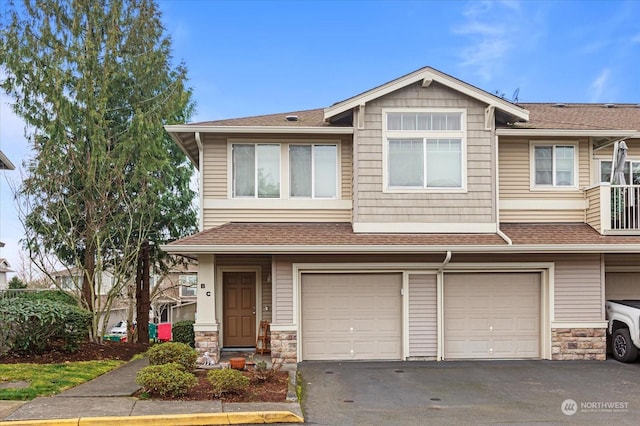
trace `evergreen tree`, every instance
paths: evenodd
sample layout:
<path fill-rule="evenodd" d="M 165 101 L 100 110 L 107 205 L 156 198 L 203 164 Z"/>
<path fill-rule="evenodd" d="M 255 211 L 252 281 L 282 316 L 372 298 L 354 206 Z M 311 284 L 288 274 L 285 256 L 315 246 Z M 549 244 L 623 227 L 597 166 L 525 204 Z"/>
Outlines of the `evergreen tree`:
<path fill-rule="evenodd" d="M 158 245 L 191 233 L 196 227 L 196 214 L 193 206 L 194 192 L 188 187 L 194 169 L 163 129 L 163 125 L 189 121 L 193 108 L 190 89 L 186 87 L 187 71 L 185 65 L 172 63 L 170 38 L 164 35 L 160 12 L 154 0 L 22 0 L 19 4 L 11 0 L 0 27 L 0 65 L 2 69 L 0 85 L 15 101 L 12 108 L 27 124 L 26 132 L 35 155 L 28 165 L 28 175 L 17 193 L 24 208 L 23 220 L 27 234 L 25 243 L 33 260 L 43 271 L 50 270 L 44 258 L 52 255 L 65 264 L 83 271 L 81 282 L 77 282 L 83 306 L 95 313 L 93 332 L 95 337 L 100 311 L 108 310 L 114 297 L 122 292 L 122 286 L 135 277 L 142 246 L 151 241 L 151 264 L 162 263 L 162 254 L 157 249 Z M 101 283 L 101 272 L 107 269 L 114 274 L 115 283 Z M 101 288 L 110 288 L 110 298 L 104 306 L 97 295 Z"/>

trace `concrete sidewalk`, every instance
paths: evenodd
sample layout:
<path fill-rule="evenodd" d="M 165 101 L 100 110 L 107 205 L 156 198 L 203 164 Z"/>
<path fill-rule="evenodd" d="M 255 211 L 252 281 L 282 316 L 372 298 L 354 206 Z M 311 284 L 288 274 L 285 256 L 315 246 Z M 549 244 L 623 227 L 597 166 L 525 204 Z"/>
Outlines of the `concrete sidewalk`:
<path fill-rule="evenodd" d="M 1 425 L 40 424 L 60 424 L 61 420 L 68 419 L 70 424 L 112 424 L 126 420 L 127 424 L 139 423 L 161 425 L 263 423 L 287 423 L 302 422 L 302 411 L 298 402 L 272 403 L 224 403 L 218 400 L 202 401 L 178 401 L 140 400 L 131 396 L 141 388 L 135 382 L 136 373 L 149 363 L 145 358 L 130 362 L 104 375 L 51 397 L 40 397 L 25 403 L 17 403 L 13 401 L 0 401 Z M 295 379 L 295 371 L 289 375 Z"/>

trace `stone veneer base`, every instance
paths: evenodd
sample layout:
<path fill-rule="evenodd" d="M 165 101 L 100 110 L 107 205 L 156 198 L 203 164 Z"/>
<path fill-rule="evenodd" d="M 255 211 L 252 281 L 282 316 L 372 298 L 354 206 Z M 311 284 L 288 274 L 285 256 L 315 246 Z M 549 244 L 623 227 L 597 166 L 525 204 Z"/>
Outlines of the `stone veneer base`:
<path fill-rule="evenodd" d="M 197 363 L 202 363 L 205 352 L 208 352 L 210 357 L 213 359 L 214 363 L 218 363 L 220 359 L 219 336 L 219 331 L 195 331 L 195 348 L 198 353 L 198 358 Z"/>
<path fill-rule="evenodd" d="M 580 328 L 556 328 L 552 330 L 552 360 L 606 360 L 606 329 Z"/>
<path fill-rule="evenodd" d="M 270 340 L 271 344 L 271 355 L 273 364 L 282 364 L 297 363 L 297 333 L 294 331 L 271 331 L 271 336 Z"/>

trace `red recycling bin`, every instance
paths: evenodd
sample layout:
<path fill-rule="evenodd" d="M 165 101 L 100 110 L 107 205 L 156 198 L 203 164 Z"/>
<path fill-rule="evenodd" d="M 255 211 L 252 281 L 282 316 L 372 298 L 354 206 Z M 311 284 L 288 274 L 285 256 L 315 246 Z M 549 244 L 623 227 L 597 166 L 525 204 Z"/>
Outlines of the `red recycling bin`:
<path fill-rule="evenodd" d="M 171 340 L 172 338 L 172 324 L 170 323 L 159 323 L 157 328 L 158 334 L 158 339 L 162 342 L 166 342 Z"/>

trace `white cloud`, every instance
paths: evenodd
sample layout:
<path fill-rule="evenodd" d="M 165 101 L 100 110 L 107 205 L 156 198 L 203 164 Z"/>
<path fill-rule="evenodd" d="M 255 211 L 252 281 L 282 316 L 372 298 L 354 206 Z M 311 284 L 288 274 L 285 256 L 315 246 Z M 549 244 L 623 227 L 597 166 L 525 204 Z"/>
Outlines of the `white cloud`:
<path fill-rule="evenodd" d="M 471 69 L 486 81 L 491 80 L 498 69 L 502 67 L 511 52 L 534 41 L 540 33 L 541 26 L 536 22 L 535 15 L 524 10 L 520 2 L 510 1 L 479 1 L 469 3 L 463 13 L 464 22 L 453 27 L 453 33 L 467 38 L 469 43 L 461 52 L 461 65 L 466 68 Z"/>
<path fill-rule="evenodd" d="M 589 87 L 589 93 L 590 101 L 595 103 L 602 102 L 606 91 L 609 85 L 609 78 L 611 73 L 609 69 L 603 69 L 600 73 L 591 83 Z"/>

